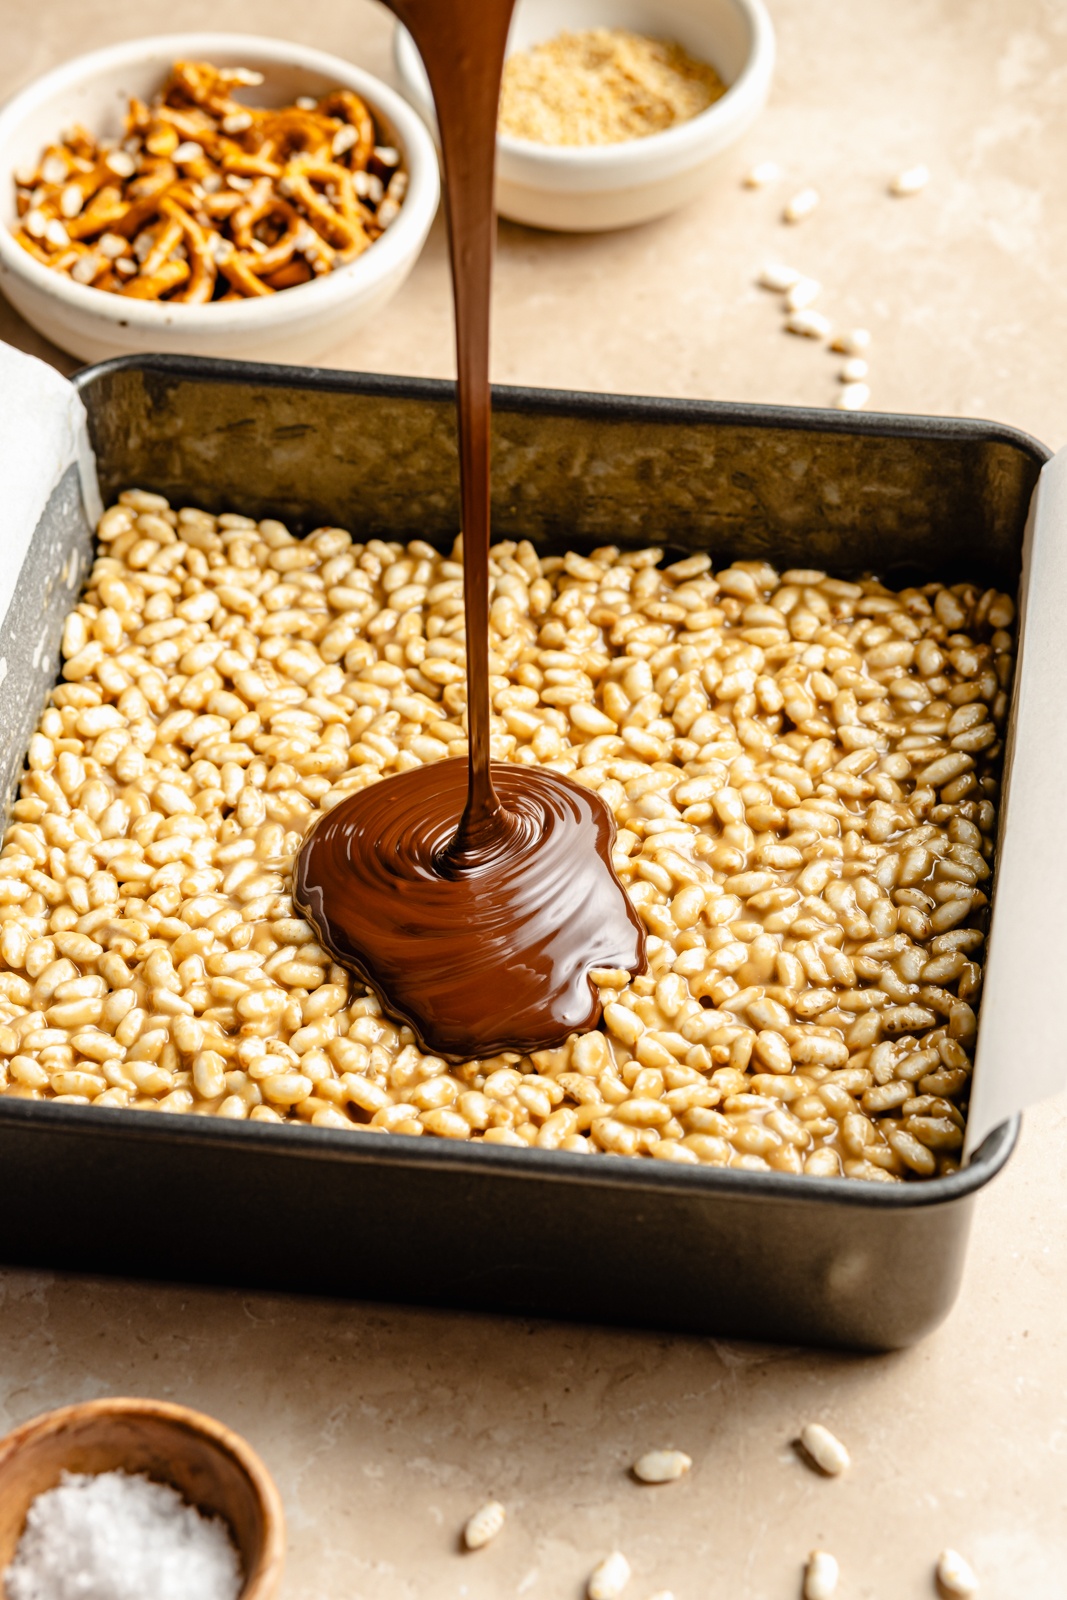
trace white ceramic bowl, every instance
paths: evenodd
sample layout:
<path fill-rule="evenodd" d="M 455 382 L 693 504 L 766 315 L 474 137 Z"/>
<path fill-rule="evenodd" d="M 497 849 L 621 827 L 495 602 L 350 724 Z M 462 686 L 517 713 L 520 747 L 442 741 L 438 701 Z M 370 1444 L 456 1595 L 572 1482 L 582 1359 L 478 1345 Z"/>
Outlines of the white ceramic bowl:
<path fill-rule="evenodd" d="M 437 153 L 422 121 L 399 95 L 368 73 L 339 58 L 289 42 L 229 34 L 194 33 L 130 41 L 76 58 L 31 83 L 0 110 L 0 289 L 28 322 L 59 346 L 89 361 L 142 350 L 308 363 L 378 313 L 404 282 L 423 246 L 440 198 Z M 268 297 L 198 306 L 140 301 L 80 285 L 38 263 L 14 240 L 14 170 L 37 161 L 44 146 L 75 120 L 99 136 L 117 137 L 130 94 L 149 99 L 161 86 L 172 63 L 180 59 L 206 60 L 218 65 L 242 65 L 264 73 L 264 84 L 248 92 L 251 103 L 290 104 L 300 95 L 318 95 L 337 85 L 355 90 L 373 110 L 386 140 L 401 150 L 410 181 L 395 223 L 363 255 L 327 276 Z"/>
<path fill-rule="evenodd" d="M 712 63 L 729 87 L 717 102 L 689 121 L 648 137 L 605 146 L 548 146 L 502 134 L 498 136 L 496 200 L 500 215 L 532 226 L 563 231 L 597 231 L 635 224 L 663 215 L 698 195 L 721 153 L 750 127 L 766 101 L 774 66 L 774 32 L 762 0 L 519 0 L 509 38 L 509 52 L 548 40 L 560 32 L 613 26 L 676 41 L 695 57 Z M 424 67 L 410 34 L 398 25 L 394 40 L 394 58 L 403 91 L 433 127 L 433 101 Z"/>

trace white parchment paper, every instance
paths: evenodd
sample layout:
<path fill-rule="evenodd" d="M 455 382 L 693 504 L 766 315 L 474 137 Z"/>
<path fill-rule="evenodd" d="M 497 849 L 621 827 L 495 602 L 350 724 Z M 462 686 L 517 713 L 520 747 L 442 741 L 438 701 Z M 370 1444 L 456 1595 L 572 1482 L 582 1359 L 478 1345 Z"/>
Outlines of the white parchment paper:
<path fill-rule="evenodd" d="M 56 485 L 72 465 L 78 466 L 87 516 L 94 525 L 102 509 L 88 434 L 85 408 L 72 384 L 46 363 L 0 342 L 0 530 L 0 619 L 6 614 L 31 537 Z"/>
<path fill-rule="evenodd" d="M 1061 451 L 1043 468 L 1034 494 L 1025 537 L 1015 722 L 1006 757 L 994 899 L 994 925 L 988 949 L 973 1088 L 965 1148 L 969 1155 L 995 1127 L 1022 1109 L 1060 1091 L 1067 1082 L 1067 450 Z"/>

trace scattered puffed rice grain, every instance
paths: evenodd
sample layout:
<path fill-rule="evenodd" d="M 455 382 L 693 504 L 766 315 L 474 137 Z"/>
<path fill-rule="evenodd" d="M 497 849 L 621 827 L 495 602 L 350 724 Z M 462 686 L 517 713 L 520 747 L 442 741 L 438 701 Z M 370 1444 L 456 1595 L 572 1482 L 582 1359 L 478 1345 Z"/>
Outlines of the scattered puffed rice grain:
<path fill-rule="evenodd" d="M 475 1550 L 483 1547 L 499 1534 L 504 1525 L 506 1514 L 505 1507 L 498 1501 L 490 1500 L 471 1516 L 465 1525 L 463 1534 L 464 1542 L 468 1550 Z"/>
<path fill-rule="evenodd" d="M 955 1550 L 949 1548 L 942 1551 L 938 1559 L 936 1570 L 937 1578 L 944 1591 L 953 1596 L 958 1596 L 965 1600 L 977 1593 L 979 1586 L 978 1580 L 969 1563 Z"/>
<path fill-rule="evenodd" d="M 861 357 L 855 356 L 847 358 L 842 364 L 839 375 L 842 382 L 855 382 L 865 379 L 869 371 L 867 361 Z"/>
<path fill-rule="evenodd" d="M 789 223 L 798 223 L 810 215 L 816 208 L 821 200 L 818 190 L 808 187 L 797 192 L 787 203 L 783 210 L 783 220 Z"/>
<path fill-rule="evenodd" d="M 63 223 L 57 218 L 52 218 L 45 224 L 44 237 L 47 242 L 57 249 L 65 248 L 70 242 L 70 237 Z"/>
<path fill-rule="evenodd" d="M 839 1564 L 831 1553 L 817 1550 L 810 1553 L 805 1573 L 803 1591 L 804 1600 L 832 1600 L 836 1593 L 839 1577 Z"/>
<path fill-rule="evenodd" d="M 303 95 L 296 98 L 295 104 L 299 109 L 313 111 L 317 109 L 317 100 L 312 96 Z"/>
<path fill-rule="evenodd" d="M 785 293 L 802 280 L 803 274 L 791 267 L 780 263 L 768 263 L 761 271 L 758 281 L 760 286 L 778 293 Z"/>
<path fill-rule="evenodd" d="M 836 335 L 830 346 L 833 351 L 849 355 L 860 355 L 870 348 L 871 338 L 869 331 L 863 328 L 858 328 Z"/>
<path fill-rule="evenodd" d="M 689 1471 L 692 1465 L 692 1459 L 683 1452 L 675 1450 L 653 1450 L 642 1455 L 633 1465 L 633 1473 L 643 1483 L 658 1484 L 676 1480 Z"/>
<path fill-rule="evenodd" d="M 805 1452 L 824 1473 L 830 1476 L 838 1476 L 845 1472 L 850 1464 L 850 1456 L 844 1444 L 821 1423 L 809 1423 L 802 1430 L 800 1440 Z"/>
<path fill-rule="evenodd" d="M 821 284 L 815 279 L 808 277 L 801 277 L 787 292 L 785 298 L 786 307 L 791 312 L 802 310 L 811 305 L 817 298 L 821 292 Z"/>
<path fill-rule="evenodd" d="M 889 193 L 896 197 L 907 197 L 918 193 L 928 184 L 931 175 L 927 167 L 920 164 L 900 172 L 893 177 L 889 185 Z"/>
<path fill-rule="evenodd" d="M 864 382 L 850 382 L 844 384 L 836 397 L 834 404 L 837 409 L 849 411 L 856 411 L 862 409 L 868 402 L 870 398 L 870 387 Z"/>
<path fill-rule="evenodd" d="M 781 169 L 775 162 L 765 161 L 754 166 L 746 173 L 742 181 L 745 187 L 754 189 L 761 188 L 778 180 L 782 174 Z"/>
<path fill-rule="evenodd" d="M 829 335 L 831 328 L 830 319 L 823 314 L 810 309 L 805 309 L 796 312 L 787 317 L 785 324 L 786 330 L 797 335 L 815 339 L 823 339 Z"/>
<path fill-rule="evenodd" d="M 622 1552 L 616 1550 L 598 1564 L 588 1580 L 587 1591 L 588 1600 L 616 1600 L 626 1586 L 631 1576 L 631 1567 Z"/>

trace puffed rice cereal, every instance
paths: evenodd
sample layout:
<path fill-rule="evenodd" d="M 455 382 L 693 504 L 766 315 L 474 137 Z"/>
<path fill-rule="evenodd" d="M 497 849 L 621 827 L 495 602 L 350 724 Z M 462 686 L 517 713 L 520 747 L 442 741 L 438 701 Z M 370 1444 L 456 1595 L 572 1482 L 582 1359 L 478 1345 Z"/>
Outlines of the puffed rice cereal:
<path fill-rule="evenodd" d="M 451 1064 L 427 1054 L 319 944 L 290 901 L 292 859 L 314 817 L 370 782 L 466 751 L 462 561 L 423 542 L 360 541 L 332 526 L 297 540 L 281 522 L 173 508 L 160 495 L 128 490 L 103 516 L 91 579 L 63 632 L 63 674 L 35 731 L 0 859 L 0 1093 L 30 1098 L 546 1148 L 894 1183 L 953 1172 L 960 1158 L 975 1038 L 1003 736 L 1013 664 L 1012 600 L 967 582 L 892 590 L 877 581 L 694 554 L 665 564 L 658 549 L 540 556 L 528 542 L 503 541 L 492 552 L 491 656 L 494 758 L 552 767 L 598 792 L 617 820 L 613 862 L 648 931 L 647 973 L 597 972 L 604 1024 L 552 1050 Z"/>

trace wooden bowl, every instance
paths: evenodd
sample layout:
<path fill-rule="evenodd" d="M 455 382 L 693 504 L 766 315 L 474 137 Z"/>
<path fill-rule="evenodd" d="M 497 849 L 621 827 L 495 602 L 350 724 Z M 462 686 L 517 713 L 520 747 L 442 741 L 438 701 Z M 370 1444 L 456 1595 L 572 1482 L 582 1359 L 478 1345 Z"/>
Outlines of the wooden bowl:
<path fill-rule="evenodd" d="M 188 1502 L 207 1515 L 220 1515 L 228 1525 L 246 1576 L 240 1600 L 272 1600 L 279 1587 L 284 1559 L 284 1516 L 278 1491 L 262 1462 L 247 1443 L 216 1420 L 180 1405 L 138 1398 L 107 1398 L 64 1407 L 30 1420 L 0 1441 L 0 1600 L 4 1600 L 3 1573 L 14 1557 L 29 1506 L 38 1494 L 57 1485 L 63 1471 L 92 1474 L 120 1469 L 172 1485 Z"/>

